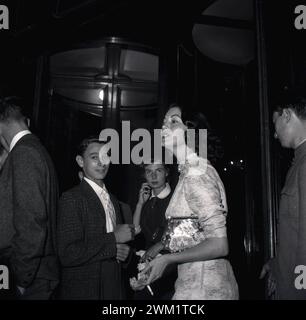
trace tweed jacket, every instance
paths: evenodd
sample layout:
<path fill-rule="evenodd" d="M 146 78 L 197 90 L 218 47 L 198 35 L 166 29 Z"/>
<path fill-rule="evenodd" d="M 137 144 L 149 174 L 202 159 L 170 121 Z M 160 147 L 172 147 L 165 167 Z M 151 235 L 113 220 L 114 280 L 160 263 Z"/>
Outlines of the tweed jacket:
<path fill-rule="evenodd" d="M 116 240 L 113 232 L 106 234 L 106 221 L 104 208 L 96 194 L 89 184 L 84 179 L 80 184 L 69 190 L 63 194 L 60 200 L 58 214 L 58 223 L 57 234 L 59 254 L 61 265 L 61 281 L 59 293 L 59 299 L 66 299 L 99 300 L 112 299 L 117 300 L 125 298 L 125 294 L 122 276 L 122 263 L 117 262 L 116 257 Z M 116 223 L 118 224 L 126 222 L 120 208 L 120 204 L 116 198 L 110 194 L 110 198 L 113 204 L 116 214 Z"/>

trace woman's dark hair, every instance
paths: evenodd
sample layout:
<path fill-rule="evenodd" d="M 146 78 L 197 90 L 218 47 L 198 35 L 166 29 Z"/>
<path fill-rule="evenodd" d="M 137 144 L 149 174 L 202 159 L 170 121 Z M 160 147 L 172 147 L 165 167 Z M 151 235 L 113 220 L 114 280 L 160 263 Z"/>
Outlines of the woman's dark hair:
<path fill-rule="evenodd" d="M 157 163 L 157 162 L 154 162 L 153 158 L 151 163 L 145 163 L 141 164 L 141 166 L 143 169 L 144 170 L 145 170 L 147 166 Z M 167 171 L 168 171 L 169 173 L 170 169 L 169 165 L 168 165 L 163 162 L 161 162 L 157 164 L 159 164 L 163 165 L 163 166 L 166 170 Z"/>
<path fill-rule="evenodd" d="M 205 115 L 199 111 L 184 109 L 175 103 L 170 105 L 169 109 L 174 107 L 178 107 L 182 112 L 182 122 L 186 125 L 188 129 L 195 129 L 195 152 L 199 155 L 199 133 L 198 129 L 207 129 L 207 157 L 209 161 L 214 165 L 218 160 L 222 158 L 224 154 L 224 150 L 220 139 L 214 132 L 211 127 Z"/>
<path fill-rule="evenodd" d="M 145 179 L 145 171 L 146 167 L 155 163 L 156 163 L 154 157 L 153 159 L 152 157 L 150 162 L 145 162 L 141 164 L 140 165 L 141 169 L 142 167 L 143 172 L 143 176 Z M 168 177 L 171 173 L 171 169 L 170 166 L 163 161 L 158 164 L 164 165 L 163 166 L 168 174 Z"/>

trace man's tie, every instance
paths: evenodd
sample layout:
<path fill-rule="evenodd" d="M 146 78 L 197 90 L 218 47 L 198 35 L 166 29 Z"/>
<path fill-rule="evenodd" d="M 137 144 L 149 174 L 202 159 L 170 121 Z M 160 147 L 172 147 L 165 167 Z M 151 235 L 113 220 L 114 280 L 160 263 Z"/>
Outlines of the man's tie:
<path fill-rule="evenodd" d="M 110 199 L 109 193 L 107 191 L 105 187 L 103 189 L 102 187 L 101 195 L 104 201 L 103 201 L 106 206 L 105 210 L 106 220 L 106 228 L 108 233 L 113 231 L 116 225 L 116 216 L 114 208 L 112 203 Z"/>

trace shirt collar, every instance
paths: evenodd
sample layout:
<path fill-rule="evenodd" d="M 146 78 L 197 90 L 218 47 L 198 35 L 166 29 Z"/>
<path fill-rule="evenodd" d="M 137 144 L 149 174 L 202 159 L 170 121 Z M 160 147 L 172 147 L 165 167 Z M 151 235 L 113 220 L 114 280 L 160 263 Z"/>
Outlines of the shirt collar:
<path fill-rule="evenodd" d="M 299 148 L 299 146 L 301 146 L 306 140 L 306 138 L 304 139 L 300 142 L 299 143 L 295 149 Z"/>
<path fill-rule="evenodd" d="M 306 153 L 306 140 L 303 140 L 295 150 L 294 152 L 295 156 L 295 160 L 296 160 L 305 155 Z"/>
<path fill-rule="evenodd" d="M 28 134 L 30 134 L 32 133 L 28 130 L 23 130 L 19 132 L 13 137 L 13 138 L 10 144 L 10 147 L 9 151 L 11 152 L 14 147 L 20 139 L 24 136 Z"/>
<path fill-rule="evenodd" d="M 170 194 L 171 190 L 170 185 L 167 183 L 166 182 L 165 188 L 157 195 L 155 196 L 152 192 L 151 198 L 158 197 L 156 198 L 163 199 L 165 198 Z"/>
<path fill-rule="evenodd" d="M 100 194 L 104 192 L 102 191 L 106 192 L 106 190 L 105 186 L 102 187 L 98 185 L 98 184 L 91 180 L 86 177 L 82 178 L 88 183 L 97 194 Z"/>

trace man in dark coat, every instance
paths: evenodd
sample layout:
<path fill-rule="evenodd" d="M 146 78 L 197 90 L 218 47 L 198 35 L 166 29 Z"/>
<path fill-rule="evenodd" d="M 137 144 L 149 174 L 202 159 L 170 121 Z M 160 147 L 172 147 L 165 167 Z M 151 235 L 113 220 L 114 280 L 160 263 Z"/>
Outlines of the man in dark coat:
<path fill-rule="evenodd" d="M 105 300 L 112 299 L 116 300 L 125 299 L 124 281 L 122 270 L 122 266 L 128 257 L 130 249 L 126 242 L 132 240 L 134 233 L 134 226 L 126 224 L 118 201 L 114 196 L 108 193 L 103 181 L 109 169 L 109 163 L 100 163 L 99 152 L 102 146 L 101 142 L 97 139 L 88 138 L 83 140 L 79 147 L 78 154 L 76 160 L 83 172 L 83 178 L 80 184 L 64 193 L 60 200 L 58 215 L 58 243 L 62 274 L 59 295 L 59 299 L 76 299 Z"/>
<path fill-rule="evenodd" d="M 0 184 L 0 262 L 8 265 L 10 273 L 16 286 L 16 295 L 22 299 L 49 299 L 58 283 L 58 263 L 55 246 L 56 232 L 55 224 L 58 195 L 58 187 L 56 175 L 53 164 L 47 152 L 38 139 L 28 129 L 25 118 L 15 99 L 9 98 L 0 99 L 0 136 L 1 144 L 7 148 L 9 153 L 2 170 Z"/>
<path fill-rule="evenodd" d="M 279 208 L 278 229 L 278 234 L 276 256 L 265 264 L 262 270 L 261 279 L 268 273 L 268 289 L 270 296 L 274 292 L 275 299 L 284 300 L 306 300 L 305 274 L 306 258 L 306 154 L 306 99 L 303 97 L 289 97 L 289 100 L 285 101 L 281 104 L 277 105 L 273 113 L 273 120 L 275 128 L 275 138 L 278 138 L 283 147 L 294 149 L 294 158 L 286 177 L 285 184 L 282 190 Z"/>

